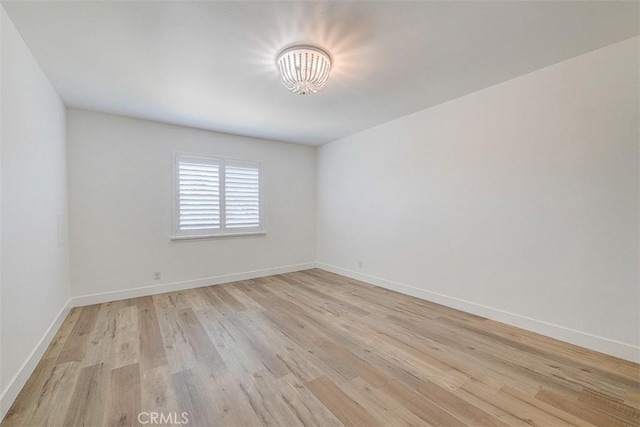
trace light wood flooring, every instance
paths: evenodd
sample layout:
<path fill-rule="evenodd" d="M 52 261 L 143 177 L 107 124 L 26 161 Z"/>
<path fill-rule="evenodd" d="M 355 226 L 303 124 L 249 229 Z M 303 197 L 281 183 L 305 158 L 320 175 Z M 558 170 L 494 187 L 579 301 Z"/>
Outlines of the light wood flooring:
<path fill-rule="evenodd" d="M 408 297 L 317 269 L 265 278 L 77 308 L 70 313 L 36 369 L 5 418 L 1 426 L 116 426 L 136 425 L 139 412 L 157 412 L 181 421 L 181 412 L 187 412 L 188 426 L 427 426 L 493 426 L 640 425 L 640 369 L 638 365 L 415 298 Z"/>

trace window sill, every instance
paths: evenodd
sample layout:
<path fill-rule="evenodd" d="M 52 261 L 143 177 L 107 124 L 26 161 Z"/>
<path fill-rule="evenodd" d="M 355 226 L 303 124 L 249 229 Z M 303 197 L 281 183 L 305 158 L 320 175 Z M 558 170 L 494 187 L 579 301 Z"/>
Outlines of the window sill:
<path fill-rule="evenodd" d="M 225 234 L 205 235 L 178 236 L 173 236 L 169 239 L 173 242 L 181 242 L 193 240 L 204 240 L 225 238 L 229 238 L 257 236 L 262 236 L 266 235 L 266 231 L 257 231 L 253 232 L 249 232 L 229 233 Z"/>

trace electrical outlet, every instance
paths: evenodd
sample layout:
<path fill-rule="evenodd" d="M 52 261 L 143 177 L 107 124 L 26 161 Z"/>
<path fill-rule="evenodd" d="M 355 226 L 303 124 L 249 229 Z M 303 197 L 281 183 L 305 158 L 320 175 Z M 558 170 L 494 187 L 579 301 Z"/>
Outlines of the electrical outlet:
<path fill-rule="evenodd" d="M 358 268 L 362 269 L 363 267 L 363 262 L 362 260 L 358 260 Z"/>
<path fill-rule="evenodd" d="M 160 280 L 161 278 L 161 272 L 155 272 L 154 275 L 154 280 Z"/>

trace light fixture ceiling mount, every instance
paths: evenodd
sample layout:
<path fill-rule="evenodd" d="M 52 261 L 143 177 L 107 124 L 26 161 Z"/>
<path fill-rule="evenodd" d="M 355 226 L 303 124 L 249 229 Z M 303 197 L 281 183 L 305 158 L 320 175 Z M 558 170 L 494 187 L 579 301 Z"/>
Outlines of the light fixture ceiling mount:
<path fill-rule="evenodd" d="M 292 92 L 303 95 L 318 92 L 327 82 L 332 64 L 332 60 L 328 53 L 319 48 L 307 45 L 297 45 L 285 49 L 280 52 L 276 59 L 276 64 L 283 84 Z"/>

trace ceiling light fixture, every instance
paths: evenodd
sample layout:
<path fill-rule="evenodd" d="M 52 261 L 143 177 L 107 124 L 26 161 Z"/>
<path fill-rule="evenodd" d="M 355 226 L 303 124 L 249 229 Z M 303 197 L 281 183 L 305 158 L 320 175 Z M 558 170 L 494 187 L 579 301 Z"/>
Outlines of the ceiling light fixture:
<path fill-rule="evenodd" d="M 331 57 L 324 51 L 316 47 L 304 45 L 300 45 L 287 48 L 280 52 L 277 57 L 276 62 L 283 84 L 292 92 L 303 95 L 318 92 L 327 82 L 332 64 Z"/>

